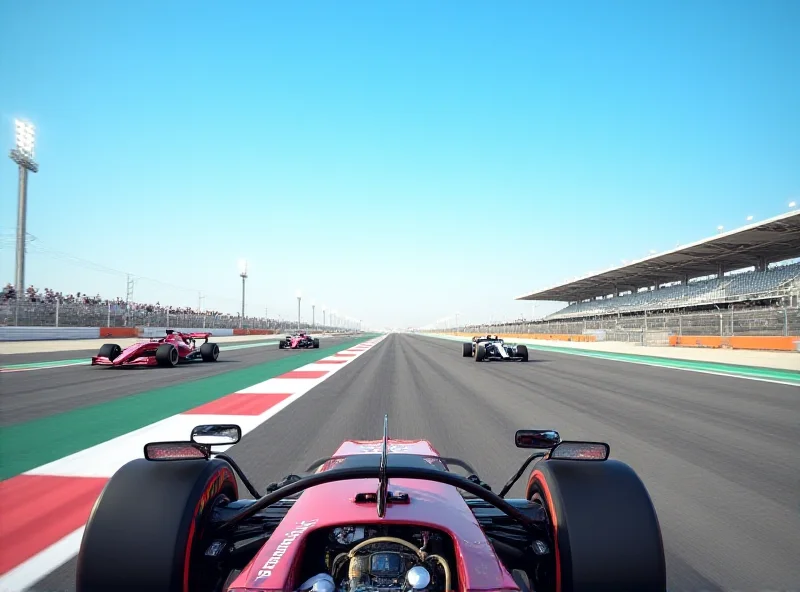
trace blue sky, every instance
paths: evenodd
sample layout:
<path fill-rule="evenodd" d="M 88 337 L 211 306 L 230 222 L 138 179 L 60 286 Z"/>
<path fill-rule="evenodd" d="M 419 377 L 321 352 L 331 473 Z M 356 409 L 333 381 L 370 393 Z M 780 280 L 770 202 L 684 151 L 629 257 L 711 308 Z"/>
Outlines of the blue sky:
<path fill-rule="evenodd" d="M 0 136 L 8 149 L 13 143 L 13 117 L 27 117 L 37 125 L 37 158 L 42 169 L 30 180 L 28 283 L 67 292 L 86 291 L 112 297 L 125 295 L 125 271 L 139 276 L 134 299 L 195 306 L 202 291 L 206 307 L 236 311 L 240 296 L 237 260 L 249 259 L 248 312 L 295 317 L 295 290 L 304 291 L 304 318 L 311 300 L 376 325 L 420 325 L 459 311 L 466 320 L 531 315 L 531 304 L 512 300 L 519 294 L 710 235 L 720 223 L 728 228 L 781 213 L 800 192 L 800 1 L 782 1 L 390 2 L 50 2 L 3 2 L 0 7 Z M 5 155 L 0 163 L 1 268 L 4 281 L 13 281 L 17 168 Z M 560 306 L 539 305 L 537 315 Z"/>

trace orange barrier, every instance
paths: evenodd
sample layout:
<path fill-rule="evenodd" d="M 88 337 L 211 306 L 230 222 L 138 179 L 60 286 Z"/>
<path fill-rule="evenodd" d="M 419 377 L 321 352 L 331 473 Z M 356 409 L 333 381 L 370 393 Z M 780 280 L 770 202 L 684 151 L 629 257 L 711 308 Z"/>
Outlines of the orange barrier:
<path fill-rule="evenodd" d="M 736 336 L 726 337 L 704 336 L 670 336 L 669 340 L 670 346 L 687 347 L 699 347 L 770 351 L 797 351 L 796 342 L 800 341 L 800 336 Z"/>
<path fill-rule="evenodd" d="M 559 341 L 582 342 L 596 342 L 596 335 L 566 334 L 510 334 L 490 333 L 496 335 L 500 338 L 505 339 L 527 339 L 546 340 Z M 471 339 L 480 334 L 474 333 L 447 333 L 451 335 L 455 335 Z"/>
<path fill-rule="evenodd" d="M 99 327 L 99 338 L 134 338 L 139 337 L 139 329 L 136 327 Z"/>
<path fill-rule="evenodd" d="M 233 328 L 233 336 L 250 335 L 271 335 L 276 334 L 276 330 L 266 329 L 249 329 Z"/>

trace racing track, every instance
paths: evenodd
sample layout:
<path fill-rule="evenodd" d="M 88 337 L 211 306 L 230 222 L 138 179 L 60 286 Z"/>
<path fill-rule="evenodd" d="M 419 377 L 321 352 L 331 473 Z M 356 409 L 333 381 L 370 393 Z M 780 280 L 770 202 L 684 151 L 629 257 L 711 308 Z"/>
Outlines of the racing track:
<path fill-rule="evenodd" d="M 345 438 L 380 438 L 383 413 L 389 413 L 391 437 L 428 437 L 441 453 L 466 459 L 498 490 L 527 455 L 513 446 L 513 431 L 525 427 L 553 427 L 566 438 L 602 439 L 610 442 L 613 456 L 629 463 L 637 470 L 651 492 L 661 520 L 667 554 L 670 591 L 735 591 L 797 590 L 800 579 L 800 521 L 797 496 L 800 489 L 800 445 L 796 437 L 800 418 L 800 389 L 792 386 L 533 351 L 529 364 L 478 364 L 462 357 L 459 343 L 417 336 L 393 335 L 248 435 L 231 453 L 260 487 L 331 453 Z M 73 559 L 40 581 L 33 589 L 42 592 L 73 590 L 75 563 Z M 95 391 L 108 388 L 103 378 L 60 387 L 64 400 L 79 396 L 102 397 Z M 45 373 L 20 373 L 20 380 L 41 380 Z M 509 495 L 522 495 L 519 484 Z M 133 388 L 129 382 L 116 388 Z"/>
<path fill-rule="evenodd" d="M 3 373 L 0 401 L 0 427 L 6 426 L 121 398 L 160 387 L 196 380 L 274 360 L 285 359 L 308 350 L 279 350 L 276 338 L 260 341 L 220 343 L 221 350 L 218 362 L 181 364 L 174 368 L 147 367 L 143 368 L 111 368 L 86 365 L 39 369 L 30 371 Z M 94 350 L 88 351 L 53 352 L 37 354 L 19 354 L 5 355 L 3 363 L 7 365 L 81 358 L 88 358 L 98 353 Z M 321 339 L 319 352 L 340 343 L 346 339 L 337 337 Z M 252 346 L 274 342 L 274 345 Z"/>

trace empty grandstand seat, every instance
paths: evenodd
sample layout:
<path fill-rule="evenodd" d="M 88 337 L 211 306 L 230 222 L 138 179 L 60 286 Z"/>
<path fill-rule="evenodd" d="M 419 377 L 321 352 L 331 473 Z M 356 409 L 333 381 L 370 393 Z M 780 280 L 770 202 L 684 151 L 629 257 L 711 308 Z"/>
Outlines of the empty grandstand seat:
<path fill-rule="evenodd" d="M 658 290 L 640 292 L 608 299 L 575 303 L 547 317 L 546 320 L 556 320 L 573 318 L 671 309 L 710 304 L 721 302 L 774 297 L 781 295 L 782 289 L 792 282 L 800 282 L 800 262 L 776 267 L 760 272 L 748 272 L 662 288 Z"/>

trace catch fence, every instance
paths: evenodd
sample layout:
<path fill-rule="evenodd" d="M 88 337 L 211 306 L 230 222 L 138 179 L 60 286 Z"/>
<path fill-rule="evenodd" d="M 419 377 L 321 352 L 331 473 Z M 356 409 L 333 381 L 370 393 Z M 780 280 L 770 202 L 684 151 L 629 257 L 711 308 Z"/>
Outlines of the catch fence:
<path fill-rule="evenodd" d="M 0 326 L 53 327 L 175 327 L 221 329 L 243 328 L 248 329 L 271 329 L 281 332 L 297 329 L 297 321 L 252 317 L 242 318 L 238 315 L 225 315 L 171 310 L 167 308 L 145 307 L 130 307 L 114 302 L 99 304 L 52 302 L 21 302 L 17 311 L 14 299 L 0 303 Z M 301 324 L 301 329 L 334 330 L 334 328 L 306 322 Z"/>
<path fill-rule="evenodd" d="M 485 324 L 446 328 L 446 330 L 480 334 L 487 333 L 594 335 L 597 341 L 615 341 L 632 342 L 650 345 L 667 344 L 670 336 L 717 336 L 721 337 L 744 336 L 800 336 L 800 308 L 775 308 L 754 310 L 726 310 L 698 313 L 625 316 L 563 321 L 516 322 L 497 324 Z"/>

